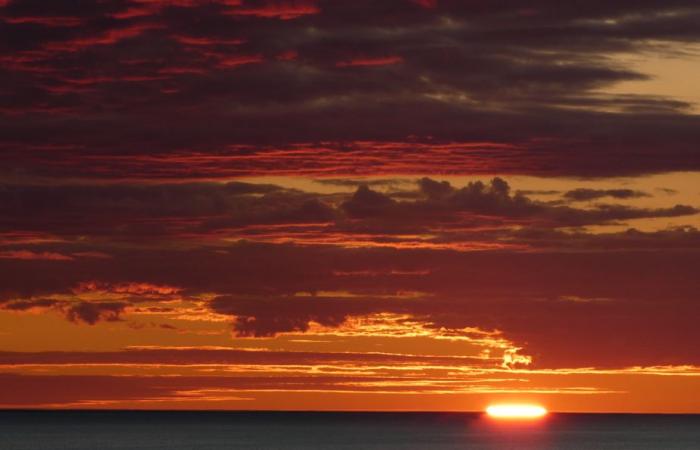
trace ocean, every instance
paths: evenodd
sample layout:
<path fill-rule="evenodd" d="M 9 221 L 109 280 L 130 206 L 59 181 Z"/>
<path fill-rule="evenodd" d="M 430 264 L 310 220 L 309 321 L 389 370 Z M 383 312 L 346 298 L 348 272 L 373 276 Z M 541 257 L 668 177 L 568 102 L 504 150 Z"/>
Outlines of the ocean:
<path fill-rule="evenodd" d="M 541 449 L 591 450 L 700 449 L 700 415 L 564 414 L 549 414 L 545 419 L 523 422 L 497 421 L 476 413 L 244 412 L 58 411 L 0 411 L 0 450 L 15 450 L 70 449 L 75 450 L 124 449 L 205 449 L 209 450 L 228 449 L 427 449 L 520 450 Z"/>

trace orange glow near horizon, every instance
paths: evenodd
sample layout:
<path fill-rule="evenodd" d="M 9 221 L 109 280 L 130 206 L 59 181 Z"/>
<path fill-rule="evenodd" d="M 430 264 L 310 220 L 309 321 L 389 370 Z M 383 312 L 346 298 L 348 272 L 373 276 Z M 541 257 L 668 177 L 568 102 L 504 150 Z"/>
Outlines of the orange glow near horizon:
<path fill-rule="evenodd" d="M 498 404 L 487 407 L 486 412 L 490 417 L 500 419 L 537 419 L 545 416 L 548 412 L 545 408 L 539 405 L 529 404 Z"/>

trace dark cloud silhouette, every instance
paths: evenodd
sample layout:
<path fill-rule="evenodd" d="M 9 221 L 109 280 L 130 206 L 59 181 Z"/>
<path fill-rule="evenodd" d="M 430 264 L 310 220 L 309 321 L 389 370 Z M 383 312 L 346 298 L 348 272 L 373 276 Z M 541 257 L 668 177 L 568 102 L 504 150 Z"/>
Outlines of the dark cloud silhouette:
<path fill-rule="evenodd" d="M 0 301 L 0 307 L 7 310 L 14 311 L 25 311 L 30 310 L 36 308 L 48 308 L 53 307 L 61 303 L 57 300 L 47 299 L 23 300 L 8 302 L 4 299 L 0 300 Z"/>
<path fill-rule="evenodd" d="M 70 305 L 65 311 L 66 316 L 70 321 L 77 322 L 83 322 L 87 324 L 92 325 L 99 321 L 116 321 L 120 320 L 120 315 L 128 304 L 121 302 L 80 302 L 74 305 Z"/>
<path fill-rule="evenodd" d="M 212 230 L 258 224 L 321 222 L 333 220 L 336 214 L 332 208 L 314 195 L 275 186 L 232 182 L 221 184 L 191 184 L 56 186 L 4 186 L 0 194 L 0 209 L 5 217 L 0 220 L 0 229 L 42 230 L 57 234 L 78 235 L 120 235 L 127 239 L 163 236 L 186 231 L 203 233 Z"/>
<path fill-rule="evenodd" d="M 53 1 L 51 8 L 33 0 L 14 0 L 0 8 L 3 41 L 0 103 L 3 173 L 98 178 L 207 178 L 239 175 L 292 173 L 327 174 L 410 173 L 539 173 L 596 176 L 697 169 L 698 118 L 683 101 L 651 95 L 604 94 L 605 88 L 621 81 L 642 80 L 650 77 L 608 58 L 612 53 L 647 51 L 669 52 L 663 44 L 697 42 L 700 13 L 694 1 L 590 3 L 571 8 L 550 0 L 536 1 L 525 10 L 513 1 L 487 5 L 445 1 L 427 9 L 407 0 L 376 2 L 224 2 L 91 2 Z M 421 164 L 397 161 L 397 156 L 418 150 Z M 476 143 L 502 145 L 474 150 Z M 456 145 L 446 159 L 444 145 Z"/>
<path fill-rule="evenodd" d="M 628 189 L 600 189 L 578 188 L 564 193 L 564 198 L 575 201 L 582 201 L 593 200 L 608 197 L 620 199 L 624 199 L 645 197 L 649 197 L 650 195 L 644 192 Z"/>
<path fill-rule="evenodd" d="M 341 325 L 351 316 L 364 316 L 372 313 L 392 311 L 396 309 L 405 310 L 405 305 L 390 305 L 388 301 L 369 298 L 352 298 L 354 299 L 327 297 L 276 298 L 223 296 L 213 299 L 210 305 L 216 313 L 235 316 L 233 327 L 234 333 L 238 336 L 248 336 L 259 337 L 272 336 L 284 332 L 304 332 L 308 330 L 311 321 L 327 327 L 337 327 Z"/>
<path fill-rule="evenodd" d="M 373 191 L 367 185 L 360 185 L 356 191 L 350 199 L 343 203 L 342 207 L 350 216 L 360 218 L 388 214 L 393 207 L 396 206 L 396 202 L 386 195 Z"/>
<path fill-rule="evenodd" d="M 422 298 L 383 298 L 367 293 L 354 298 L 305 296 L 301 297 L 280 296 L 254 297 L 226 296 L 215 299 L 210 305 L 216 313 L 234 316 L 233 331 L 236 336 L 266 337 L 282 333 L 307 331 L 313 322 L 332 328 L 342 327 L 349 318 L 376 313 L 408 314 L 414 320 L 422 321 L 437 330 L 450 331 L 476 326 L 485 330 L 503 330 L 504 336 L 525 347 L 525 353 L 535 355 L 536 367 L 557 367 L 587 364 L 603 367 L 658 363 L 671 364 L 698 360 L 689 344 L 696 334 L 692 293 L 679 285 L 660 313 L 657 295 L 682 276 L 652 275 L 652 258 L 644 258 L 640 264 L 631 262 L 640 255 L 615 255 L 613 262 L 600 257 L 510 258 L 474 258 L 482 267 L 466 265 L 441 271 L 422 280 L 403 282 L 412 287 L 429 290 L 431 294 Z M 375 289 L 386 289 L 393 282 L 385 277 L 374 284 Z M 634 281 L 643 276 L 653 276 L 653 280 Z M 368 283 L 360 274 L 354 281 Z M 619 335 L 625 335 L 625 341 L 614 340 Z M 623 264 L 627 267 L 617 269 L 615 264 Z M 581 349 L 572 354 L 571 348 Z M 600 269 L 591 269 L 597 263 Z"/>
<path fill-rule="evenodd" d="M 602 235 L 566 234 L 554 230 L 515 234 L 545 252 L 464 252 L 378 248 L 368 249 L 242 243 L 205 249 L 147 248 L 116 251 L 111 259 L 81 260 L 57 266 L 50 261 L 0 261 L 0 291 L 4 309 L 48 308 L 59 312 L 70 311 L 73 302 L 54 306 L 44 303 L 30 303 L 53 294 L 71 295 L 86 280 L 101 280 L 107 285 L 123 285 L 126 281 L 146 278 L 154 285 L 179 286 L 178 295 L 193 299 L 204 293 L 218 293 L 218 297 L 203 304 L 207 310 L 231 316 L 233 333 L 242 336 L 270 336 L 284 332 L 305 332 L 312 320 L 331 328 L 344 326 L 346 319 L 384 312 L 408 315 L 438 329 L 457 330 L 468 327 L 503 331 L 504 335 L 536 357 L 537 367 L 561 367 L 581 364 L 603 366 L 670 363 L 681 364 L 697 361 L 695 300 L 700 287 L 694 271 L 698 264 L 698 230 L 679 229 L 655 233 L 631 232 Z M 123 294 L 123 298 L 105 304 L 83 305 L 72 310 L 71 318 L 83 322 L 114 319 L 129 320 L 129 309 L 143 307 L 143 302 L 170 301 L 173 296 L 145 297 L 147 291 L 142 294 Z M 560 298 L 611 299 L 604 302 L 563 302 Z"/>
<path fill-rule="evenodd" d="M 690 205 L 678 205 L 668 208 L 647 209 L 611 204 L 600 204 L 588 209 L 580 209 L 531 200 L 521 192 L 510 193 L 510 187 L 506 181 L 496 176 L 488 185 L 480 181 L 470 182 L 464 188 L 454 188 L 447 181 L 440 182 L 427 178 L 419 180 L 420 191 L 426 196 L 425 200 L 397 202 L 385 194 L 373 191 L 366 186 L 360 186 L 352 197 L 341 206 L 352 217 L 363 218 L 380 217 L 390 219 L 412 219 L 417 222 L 440 220 L 464 212 L 527 221 L 539 221 L 541 226 L 578 226 L 649 217 L 673 217 L 697 214 L 698 210 Z M 630 196 L 625 193 L 604 191 L 606 195 L 626 198 Z M 581 191 L 573 191 L 579 195 Z M 583 194 L 591 195 L 587 191 Z"/>
<path fill-rule="evenodd" d="M 319 194 L 274 186 L 235 182 L 224 183 L 69 185 L 53 186 L 31 185 L 4 185 L 0 195 L 0 232 L 42 232 L 77 239 L 81 236 L 107 237 L 130 241 L 171 238 L 189 240 L 199 237 L 227 236 L 242 239 L 269 240 L 285 229 L 273 227 L 296 227 L 300 239 L 305 237 L 322 239 L 322 231 L 337 233 L 339 245 L 355 236 L 377 235 L 394 236 L 404 233 L 431 233 L 442 243 L 461 239 L 451 230 L 513 224 L 552 228 L 615 223 L 642 218 L 689 216 L 698 213 L 695 207 L 681 204 L 659 208 L 640 208 L 616 204 L 597 204 L 587 209 L 534 200 L 518 191 L 513 193 L 505 180 L 497 177 L 488 182 L 474 181 L 460 188 L 428 178 L 419 179 L 417 188 L 385 193 L 360 185 L 353 194 Z M 93 252 L 89 249 L 66 249 L 56 246 L 38 251 L 25 247 L 12 248 L 0 252 L 4 257 L 19 260 L 37 259 L 74 261 L 79 258 L 109 256 L 109 252 Z M 605 195 L 625 198 L 636 195 L 617 191 L 602 191 Z M 577 190 L 574 195 L 604 195 Z"/>
<path fill-rule="evenodd" d="M 65 315 L 66 319 L 72 322 L 93 325 L 100 321 L 108 321 L 112 322 L 121 320 L 120 316 L 129 304 L 125 302 L 103 302 L 81 301 L 75 302 L 50 299 L 40 299 L 18 300 L 7 302 L 0 299 L 0 309 L 19 312 L 40 309 L 55 310 Z"/>

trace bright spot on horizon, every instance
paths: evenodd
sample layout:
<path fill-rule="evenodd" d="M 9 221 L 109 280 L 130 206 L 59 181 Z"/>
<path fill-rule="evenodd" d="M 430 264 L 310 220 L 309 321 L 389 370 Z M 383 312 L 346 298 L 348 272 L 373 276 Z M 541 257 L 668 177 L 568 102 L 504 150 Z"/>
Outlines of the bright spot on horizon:
<path fill-rule="evenodd" d="M 543 417 L 547 414 L 547 409 L 539 405 L 529 404 L 499 404 L 497 405 L 492 405 L 487 407 L 486 412 L 489 416 L 494 418 L 515 419 L 531 419 Z"/>

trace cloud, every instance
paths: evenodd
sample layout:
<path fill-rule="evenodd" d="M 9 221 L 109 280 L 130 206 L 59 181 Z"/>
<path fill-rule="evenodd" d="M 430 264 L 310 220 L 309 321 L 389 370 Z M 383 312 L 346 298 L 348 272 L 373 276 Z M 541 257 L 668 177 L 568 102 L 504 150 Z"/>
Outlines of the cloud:
<path fill-rule="evenodd" d="M 195 331 L 195 319 L 256 343 L 287 333 L 371 336 L 365 325 L 383 314 L 403 317 L 392 324 L 427 331 L 448 339 L 471 327 L 501 333 L 520 353 L 507 353 L 506 367 L 529 355 L 537 367 L 697 363 L 698 232 L 696 223 L 697 204 L 675 204 L 675 197 L 645 198 L 654 189 L 592 189 L 589 179 L 571 178 L 562 200 L 542 201 L 542 190 L 518 191 L 511 175 L 584 177 L 633 176 L 659 172 L 699 170 L 700 118 L 686 101 L 650 93 L 610 94 L 619 83 L 651 81 L 652 74 L 628 65 L 620 55 L 667 55 L 668 51 L 693 47 L 700 37 L 700 10 L 693 0 L 592 2 L 584 4 L 538 0 L 524 8 L 512 2 L 407 1 L 111 1 L 107 2 L 14 0 L 0 4 L 1 45 L 0 142 L 0 303 L 2 314 L 57 313 L 98 333 L 101 321 L 125 321 L 128 333 L 140 333 L 139 314 L 168 318 L 149 327 L 179 338 Z M 162 389 L 143 385 L 132 395 L 157 399 Z M 123 381 L 97 380 L 96 392 Z M 266 177 L 266 183 L 231 181 L 245 177 Z M 449 177 L 465 174 L 485 177 L 480 180 Z"/>
<path fill-rule="evenodd" d="M 644 192 L 627 189 L 600 189 L 578 188 L 578 189 L 567 191 L 564 195 L 565 198 L 573 201 L 584 201 L 593 200 L 606 197 L 611 197 L 619 199 L 624 199 L 645 197 L 649 197 L 650 195 Z"/>
<path fill-rule="evenodd" d="M 67 320 L 76 323 L 82 323 L 94 326 L 97 322 L 104 321 L 112 322 L 121 320 L 120 316 L 130 304 L 123 302 L 68 301 L 52 299 L 48 298 L 44 299 L 40 299 L 18 300 L 4 303 L 0 301 L 0 309 L 17 312 L 40 312 L 44 310 L 57 311 L 63 314 Z"/>
<path fill-rule="evenodd" d="M 268 185 L 257 185 L 238 182 L 220 184 L 107 185 L 46 187 L 38 186 L 9 186 L 0 193 L 7 214 L 2 222 L 5 227 L 26 227 L 25 231 L 33 229 L 50 229 L 53 234 L 85 235 L 95 233 L 106 235 L 121 235 L 128 239 L 150 236 L 167 235 L 178 230 L 193 233 L 259 224 L 326 222 L 334 219 L 336 212 L 315 195 Z M 6 256 L 38 257 L 34 254 L 14 252 Z M 94 221 L 86 221 L 85 217 L 92 217 Z M 68 217 L 64 214 L 69 211 L 73 212 Z M 36 220 L 41 213 L 43 220 Z"/>
<path fill-rule="evenodd" d="M 53 365 L 74 364 L 114 364 L 187 365 L 196 364 L 200 365 L 243 364 L 271 365 L 370 364 L 412 364 L 429 363 L 437 365 L 453 363 L 466 364 L 484 364 L 482 359 L 466 357 L 405 355 L 397 354 L 338 352 L 298 352 L 272 351 L 262 352 L 232 349 L 188 348 L 137 348 L 107 352 L 92 351 L 86 352 L 0 352 L 0 365 L 37 364 Z"/>
<path fill-rule="evenodd" d="M 3 309 L 14 311 L 30 311 L 36 309 L 44 309 L 54 307 L 60 302 L 50 299 L 36 299 L 34 300 L 24 300 L 9 302 L 4 304 L 0 303 Z"/>
<path fill-rule="evenodd" d="M 34 252 L 27 250 L 9 250 L 9 251 L 0 251 L 0 259 L 34 260 L 38 259 L 56 261 L 70 261 L 74 259 L 72 256 L 51 252 Z"/>
<path fill-rule="evenodd" d="M 612 204 L 599 204 L 592 208 L 580 209 L 532 200 L 521 192 L 511 193 L 509 184 L 501 178 L 495 177 L 487 185 L 480 181 L 469 182 L 464 188 L 454 188 L 447 181 L 439 182 L 425 177 L 419 181 L 419 189 L 425 196 L 424 200 L 397 202 L 388 195 L 373 191 L 366 186 L 360 186 L 355 194 L 341 206 L 351 217 L 360 218 L 382 217 L 388 219 L 412 220 L 418 223 L 425 221 L 438 221 L 447 218 L 455 220 L 458 213 L 467 213 L 519 220 L 526 224 L 535 221 L 542 227 L 578 226 L 594 224 L 600 224 L 631 219 L 653 217 L 673 217 L 697 214 L 698 209 L 687 205 L 677 205 L 667 208 L 645 209 Z M 388 223 L 385 228 L 391 229 Z M 620 195 L 616 193 L 607 195 Z"/>
<path fill-rule="evenodd" d="M 54 311 L 61 313 L 68 321 L 93 325 L 101 321 L 121 321 L 121 316 L 128 308 L 140 303 L 149 302 L 164 302 L 181 299 L 179 293 L 183 290 L 177 287 L 143 282 L 118 282 L 114 283 L 91 280 L 78 282 L 70 286 L 65 284 L 59 288 L 35 286 L 24 294 L 13 290 L 0 292 L 0 309 L 17 312 L 31 312 Z"/>
<path fill-rule="evenodd" d="M 391 208 L 397 205 L 395 201 L 386 195 L 373 191 L 365 185 L 360 185 L 350 199 L 343 203 L 342 207 L 351 217 L 368 217 L 387 214 Z"/>
<path fill-rule="evenodd" d="M 92 326 L 99 321 L 120 321 L 120 313 L 123 313 L 128 304 L 121 302 L 80 302 L 66 307 L 65 312 L 67 319 L 73 322 L 82 322 Z"/>
<path fill-rule="evenodd" d="M 655 250 L 659 251 L 694 250 L 700 248 L 700 233 L 696 228 L 689 226 L 672 227 L 650 232 L 641 231 L 633 228 L 618 232 L 599 233 L 573 232 L 566 232 L 558 230 L 544 230 L 530 227 L 524 228 L 508 236 L 532 248 L 553 249 L 576 251 L 584 250 L 593 251 L 616 250 Z"/>
<path fill-rule="evenodd" d="M 510 251 L 472 252 L 382 248 L 354 248 L 245 243 L 208 247 L 148 246 L 112 251 L 113 258 L 77 260 L 64 265 L 49 261 L 0 261 L 0 297 L 3 308 L 29 312 L 54 311 L 62 313 L 78 302 L 96 303 L 95 308 L 83 307 L 74 311 L 72 319 L 88 323 L 95 318 L 134 320 L 135 309 L 183 297 L 195 300 L 203 317 L 211 312 L 230 317 L 230 325 L 220 322 L 221 333 L 231 326 L 237 335 L 267 337 L 284 332 L 311 332 L 312 321 L 341 331 L 349 319 L 385 313 L 408 315 L 436 329 L 459 330 L 468 327 L 502 331 L 504 337 L 523 349 L 520 354 L 532 356 L 534 367 L 554 367 L 680 364 L 698 361 L 694 345 L 697 333 L 694 310 L 698 284 L 693 272 L 698 264 L 698 232 L 689 228 L 652 233 L 634 231 L 596 236 L 583 233 L 559 236 L 551 230 L 540 236 L 523 233 L 521 237 L 546 251 L 514 252 Z M 171 295 L 150 294 L 154 289 L 140 289 L 138 293 L 99 291 L 76 293 L 75 287 L 88 280 L 101 280 L 102 286 L 128 286 L 133 280 L 155 286 L 176 286 L 183 290 Z M 189 314 L 188 306 L 168 303 L 172 315 Z M 127 304 L 108 307 L 102 316 L 94 311 L 101 302 Z M 604 302 L 564 301 L 560 298 L 612 299 Z M 43 299 L 61 302 L 55 305 L 33 302 Z M 187 329 L 187 322 L 178 322 L 177 327 Z"/>
<path fill-rule="evenodd" d="M 124 295 L 130 295 L 144 297 L 153 297 L 168 296 L 179 293 L 182 289 L 178 287 L 148 283 L 125 282 L 121 283 L 109 283 L 97 281 L 88 281 L 79 283 L 73 290 L 76 294 L 89 293 L 106 293 Z"/>
<path fill-rule="evenodd" d="M 258 6 L 247 7 L 243 6 L 241 1 L 239 5 L 233 5 L 233 8 L 224 13 L 235 16 L 251 16 L 270 19 L 276 19 L 287 20 L 296 19 L 308 15 L 318 14 L 320 10 L 317 5 L 317 0 L 295 0 L 293 1 L 277 1 L 257 2 Z"/>
<path fill-rule="evenodd" d="M 404 59 L 399 56 L 386 56 L 388 57 L 364 58 L 360 58 L 354 59 L 347 61 L 341 61 L 336 63 L 336 67 L 362 67 L 383 66 L 401 63 Z"/>
<path fill-rule="evenodd" d="M 698 40 L 698 7 L 691 0 L 641 5 L 626 1 L 610 6 L 596 4 L 574 9 L 549 0 L 533 3 L 526 13 L 514 4 L 481 5 L 440 2 L 347 2 L 128 2 L 124 0 L 93 4 L 55 0 L 50 8 L 28 0 L 10 2 L 0 13 L 7 41 L 0 57 L 6 70 L 0 78 L 10 89 L 0 97 L 5 175 L 21 171 L 33 176 L 92 178 L 154 177 L 207 179 L 245 174 L 305 173 L 315 175 L 512 173 L 601 176 L 697 169 L 698 118 L 682 100 L 655 95 L 603 93 L 618 82 L 647 80 L 651 76 L 626 66 L 610 56 L 651 51 L 664 54 L 672 43 L 684 45 Z M 474 150 L 475 143 L 491 143 L 488 149 Z M 45 136 L 51 136 L 52 151 L 47 152 Z M 210 161 L 228 161 L 228 169 Z M 80 21 L 81 27 L 59 25 Z M 310 152 L 302 156 L 298 146 Z"/>
<path fill-rule="evenodd" d="M 570 248 L 583 242 L 583 235 L 560 229 L 593 225 L 623 225 L 634 219 L 694 216 L 698 210 L 691 205 L 671 204 L 653 208 L 601 203 L 584 207 L 537 200 L 520 191 L 513 192 L 505 179 L 497 177 L 487 182 L 471 181 L 462 187 L 452 186 L 449 182 L 423 177 L 414 184 L 402 179 L 372 184 L 382 191 L 354 179 L 343 185 L 358 186 L 354 192 L 316 193 L 272 185 L 237 182 L 217 183 L 92 184 L 51 186 L 33 185 L 6 185 L 0 193 L 1 230 L 12 235 L 51 235 L 56 242 L 35 243 L 31 250 L 20 240 L 7 240 L 0 256 L 17 259 L 108 259 L 114 250 L 79 244 L 85 238 L 115 240 L 140 245 L 171 240 L 190 246 L 215 246 L 238 240 L 275 243 L 294 242 L 298 245 L 321 245 L 347 247 L 380 247 L 449 249 L 457 251 L 477 251 L 501 249 L 522 250 L 553 247 Z M 595 247 L 603 237 L 584 236 Z M 632 244 L 633 239 L 625 238 L 617 241 Z M 651 235 L 644 246 L 652 245 Z M 567 236 L 574 236 L 576 240 L 566 241 Z"/>
<path fill-rule="evenodd" d="M 351 187 L 356 188 L 362 185 L 392 187 L 404 184 L 413 184 L 412 180 L 408 178 L 400 179 L 364 179 L 342 178 L 320 178 L 312 180 L 315 182 L 322 185 L 326 185 L 342 187 Z"/>

